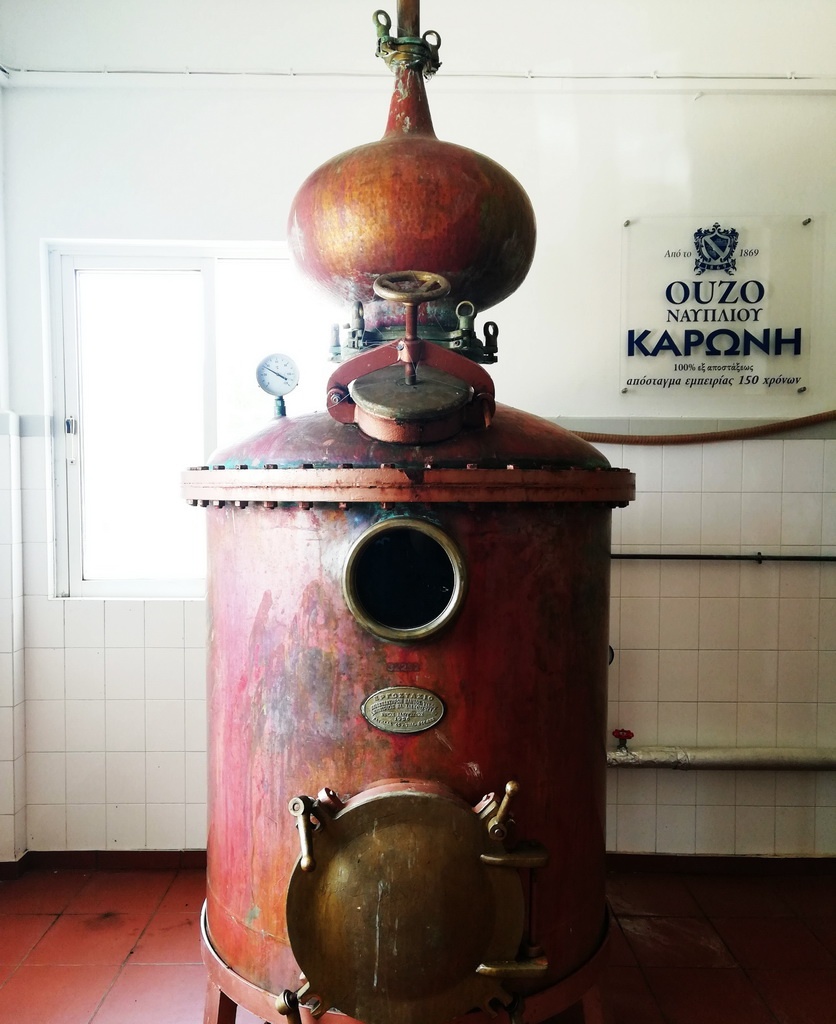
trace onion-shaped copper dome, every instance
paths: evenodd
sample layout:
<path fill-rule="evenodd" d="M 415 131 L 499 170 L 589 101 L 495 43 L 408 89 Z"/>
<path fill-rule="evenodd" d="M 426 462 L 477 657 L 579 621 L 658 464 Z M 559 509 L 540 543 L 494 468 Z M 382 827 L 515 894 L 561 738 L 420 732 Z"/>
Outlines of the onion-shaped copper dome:
<path fill-rule="evenodd" d="M 497 162 L 466 147 L 438 140 L 434 131 L 424 83 L 424 66 L 417 61 L 393 60 L 395 80 L 386 132 L 381 140 L 354 148 L 333 158 L 314 171 L 302 185 L 293 201 L 288 224 L 289 245 L 299 265 L 310 277 L 341 300 L 363 302 L 368 327 L 385 327 L 402 321 L 402 308 L 374 296 L 372 284 L 379 275 L 408 268 L 440 274 L 452 283 L 449 297 L 422 310 L 422 319 L 447 330 L 456 325 L 455 306 L 468 299 L 480 312 L 513 293 L 526 276 L 534 254 L 536 227 L 532 204 L 519 182 Z"/>

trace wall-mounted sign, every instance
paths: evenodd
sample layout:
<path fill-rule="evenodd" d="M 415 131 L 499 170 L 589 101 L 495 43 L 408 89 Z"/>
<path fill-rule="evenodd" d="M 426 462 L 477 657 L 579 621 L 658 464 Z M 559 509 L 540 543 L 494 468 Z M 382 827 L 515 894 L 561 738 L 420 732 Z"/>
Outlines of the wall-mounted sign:
<path fill-rule="evenodd" d="M 710 217 L 706 218 L 653 218 L 628 221 L 624 227 L 621 353 L 621 390 L 670 394 L 799 395 L 808 388 L 811 339 L 814 232 L 811 218 Z"/>

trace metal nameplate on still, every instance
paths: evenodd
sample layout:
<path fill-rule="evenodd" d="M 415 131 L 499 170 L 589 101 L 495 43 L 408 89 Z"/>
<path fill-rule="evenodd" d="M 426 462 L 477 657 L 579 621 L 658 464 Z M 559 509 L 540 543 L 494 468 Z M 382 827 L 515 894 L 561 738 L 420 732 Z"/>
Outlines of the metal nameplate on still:
<path fill-rule="evenodd" d="M 399 686 L 381 689 L 368 696 L 362 705 L 361 711 L 366 720 L 377 729 L 392 733 L 408 734 L 422 732 L 436 725 L 444 715 L 445 709 L 443 701 L 432 692 L 416 687 Z"/>

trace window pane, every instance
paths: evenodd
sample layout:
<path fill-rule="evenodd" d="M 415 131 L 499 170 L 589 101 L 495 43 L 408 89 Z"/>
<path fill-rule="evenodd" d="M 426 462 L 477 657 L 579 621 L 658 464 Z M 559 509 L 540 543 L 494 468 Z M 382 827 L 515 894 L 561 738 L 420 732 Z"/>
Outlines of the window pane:
<path fill-rule="evenodd" d="M 255 376 L 256 367 L 264 356 L 280 351 L 291 356 L 300 368 L 300 384 L 286 399 L 287 414 L 293 416 L 324 409 L 327 380 L 334 367 L 329 363 L 330 326 L 346 313 L 312 290 L 311 285 L 301 279 L 288 259 L 240 259 L 221 258 L 216 263 L 216 330 L 218 445 L 225 446 L 246 437 L 263 427 L 274 416 L 274 399 L 259 388 Z"/>
<path fill-rule="evenodd" d="M 80 437 L 82 456 L 83 547 L 82 572 L 84 580 L 141 579 L 159 580 L 199 578 L 205 574 L 204 516 L 185 504 L 179 493 L 180 471 L 204 458 L 203 398 L 204 386 L 202 281 L 199 270 L 80 270 L 76 272 L 81 402 Z"/>

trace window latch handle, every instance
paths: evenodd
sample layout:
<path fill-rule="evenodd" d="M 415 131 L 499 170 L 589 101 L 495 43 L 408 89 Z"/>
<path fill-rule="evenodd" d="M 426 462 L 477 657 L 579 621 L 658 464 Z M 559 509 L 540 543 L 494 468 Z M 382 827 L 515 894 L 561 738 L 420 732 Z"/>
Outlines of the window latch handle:
<path fill-rule="evenodd" d="M 77 459 L 77 451 L 78 421 L 74 416 L 70 416 L 65 419 L 65 433 L 67 436 L 67 461 L 72 465 L 76 463 Z"/>

